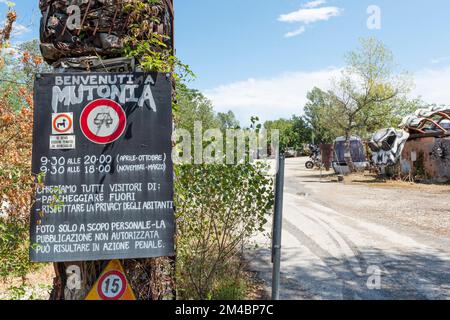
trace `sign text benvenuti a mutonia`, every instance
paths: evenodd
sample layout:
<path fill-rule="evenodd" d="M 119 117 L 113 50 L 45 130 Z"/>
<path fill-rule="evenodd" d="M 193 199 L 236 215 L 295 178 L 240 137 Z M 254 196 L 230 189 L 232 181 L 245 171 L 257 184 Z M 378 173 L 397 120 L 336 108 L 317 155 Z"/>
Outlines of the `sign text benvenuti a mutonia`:
<path fill-rule="evenodd" d="M 38 75 L 35 85 L 34 106 L 33 161 L 32 165 L 33 173 L 43 177 L 43 185 L 38 188 L 31 214 L 31 241 L 30 256 L 33 261 L 47 261 L 51 262 L 118 259 L 170 256 L 174 254 L 173 166 L 171 156 L 172 115 L 171 110 L 171 81 L 169 75 L 152 73 L 67 73 Z"/>

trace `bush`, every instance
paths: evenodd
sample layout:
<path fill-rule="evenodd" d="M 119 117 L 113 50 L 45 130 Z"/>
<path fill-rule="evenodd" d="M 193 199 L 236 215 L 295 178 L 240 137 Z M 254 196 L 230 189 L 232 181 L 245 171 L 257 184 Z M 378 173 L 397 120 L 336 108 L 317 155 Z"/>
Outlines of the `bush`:
<path fill-rule="evenodd" d="M 21 82 L 19 76 L 25 74 L 24 68 L 36 66 L 42 61 L 27 51 L 23 51 L 21 55 L 6 53 L 0 50 L 2 61 L 7 61 L 7 64 L 0 65 L 1 78 L 8 81 L 0 81 L 0 278 L 13 277 L 19 277 L 23 278 L 36 266 L 29 262 L 28 254 L 29 242 L 29 219 L 31 204 L 31 198 L 35 184 L 35 178 L 31 173 L 32 132 L 33 120 L 33 110 L 32 89 L 26 84 Z"/>
<path fill-rule="evenodd" d="M 177 267 L 178 291 L 180 296 L 185 299 L 210 299 L 225 296 L 241 296 L 241 293 L 229 293 L 234 290 L 242 291 L 239 270 L 234 263 L 238 247 L 257 231 L 262 231 L 268 212 L 272 208 L 273 198 L 272 180 L 263 174 L 263 164 L 224 165 L 181 165 L 176 167 L 176 206 L 178 231 L 177 240 Z M 230 278 L 230 274 L 236 274 L 239 276 Z"/>

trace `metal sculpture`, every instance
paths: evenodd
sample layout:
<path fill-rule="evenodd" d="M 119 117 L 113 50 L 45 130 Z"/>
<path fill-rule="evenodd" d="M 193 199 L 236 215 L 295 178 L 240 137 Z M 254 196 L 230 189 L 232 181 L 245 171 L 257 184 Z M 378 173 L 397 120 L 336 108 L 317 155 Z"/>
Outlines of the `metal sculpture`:
<path fill-rule="evenodd" d="M 171 0 L 163 0 L 155 3 L 143 0 L 40 0 L 39 6 L 42 13 L 40 28 L 40 46 L 43 57 L 46 62 L 58 68 L 84 69 L 91 70 L 100 69 L 105 70 L 124 71 L 115 68 L 125 65 L 127 69 L 133 69 L 132 61 L 123 57 L 123 52 L 126 39 L 131 36 L 135 36 L 133 26 L 138 26 L 147 31 L 146 35 L 137 35 L 144 38 L 149 32 L 159 34 L 164 36 L 163 40 L 169 48 L 173 48 L 173 5 Z M 136 12 L 133 8 L 140 8 L 143 12 Z M 139 7 L 139 3 L 146 4 Z"/>
<path fill-rule="evenodd" d="M 446 135 L 450 135 L 450 107 L 446 106 L 430 106 L 425 108 L 421 108 L 416 111 L 415 114 L 405 117 L 399 127 L 417 137 L 421 135 L 440 135 L 444 136 Z"/>
<path fill-rule="evenodd" d="M 375 165 L 380 166 L 384 166 L 393 165 L 398 162 L 404 147 L 410 135 L 405 131 L 400 131 L 393 128 L 389 128 L 380 130 L 374 134 L 368 145 L 372 152 L 372 160 Z"/>

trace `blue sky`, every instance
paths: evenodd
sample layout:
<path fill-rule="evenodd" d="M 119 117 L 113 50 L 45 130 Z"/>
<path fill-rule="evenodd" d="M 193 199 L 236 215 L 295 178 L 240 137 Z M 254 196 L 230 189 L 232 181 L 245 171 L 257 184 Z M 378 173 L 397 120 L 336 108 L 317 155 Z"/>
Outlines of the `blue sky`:
<path fill-rule="evenodd" d="M 259 115 L 264 119 L 287 117 L 294 113 L 301 114 L 306 92 L 314 86 L 326 87 L 342 66 L 344 53 L 355 48 L 360 37 L 375 36 L 384 42 L 393 52 L 400 67 L 413 73 L 416 85 L 412 95 L 421 96 L 428 102 L 450 103 L 450 43 L 448 33 L 450 29 L 450 0 L 314 0 L 175 0 L 176 14 L 176 46 L 179 57 L 193 69 L 198 78 L 190 85 L 203 91 L 214 103 L 217 111 L 233 110 L 243 122 L 252 115 Z M 38 0 L 16 0 L 20 26 L 15 39 L 21 41 L 38 37 L 37 33 L 40 14 L 37 8 Z M 381 19 L 381 29 L 367 28 L 368 8 L 371 4 L 380 9 Z M 7 6 L 0 3 L 3 17 Z"/>

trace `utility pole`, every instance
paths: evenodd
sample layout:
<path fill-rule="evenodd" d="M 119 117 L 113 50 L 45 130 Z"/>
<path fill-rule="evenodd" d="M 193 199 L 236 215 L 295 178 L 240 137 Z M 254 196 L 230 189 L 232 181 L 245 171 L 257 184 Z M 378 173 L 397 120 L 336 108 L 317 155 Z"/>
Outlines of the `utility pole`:
<path fill-rule="evenodd" d="M 120 55 L 123 51 L 123 40 L 128 30 L 129 17 L 123 11 L 125 5 L 139 2 L 147 2 L 147 0 L 117 0 L 108 2 L 97 0 L 78 1 L 74 5 L 71 1 L 55 0 L 40 0 L 40 9 L 42 13 L 40 43 L 41 52 L 45 61 L 54 67 L 55 71 L 63 73 L 68 72 L 130 72 L 139 71 L 136 66 L 139 62 L 132 58 L 127 58 Z M 175 298 L 175 286 L 174 282 L 175 266 L 175 259 L 163 257 L 159 258 L 124 260 L 121 261 L 133 289 L 137 298 L 143 300 L 154 300 Z M 58 300 L 83 300 L 109 261 L 78 261 L 80 262 L 53 263 L 56 275 L 51 299 Z M 174 50 L 174 9 L 173 0 L 160 0 L 158 4 L 151 4 L 152 11 L 159 23 L 151 22 L 151 26 L 154 33 L 165 35 L 168 39 L 166 45 Z"/>
<path fill-rule="evenodd" d="M 273 265 L 272 284 L 272 300 L 279 300 L 280 275 L 281 263 L 281 249 L 282 231 L 283 209 L 284 180 L 285 159 L 285 155 L 282 153 L 280 153 L 277 160 L 278 164 L 278 168 L 276 177 L 275 198 L 274 212 L 273 227 L 272 261 Z"/>

